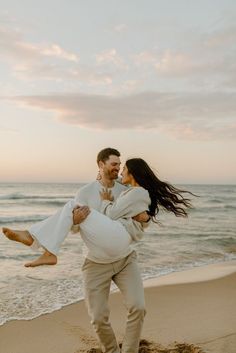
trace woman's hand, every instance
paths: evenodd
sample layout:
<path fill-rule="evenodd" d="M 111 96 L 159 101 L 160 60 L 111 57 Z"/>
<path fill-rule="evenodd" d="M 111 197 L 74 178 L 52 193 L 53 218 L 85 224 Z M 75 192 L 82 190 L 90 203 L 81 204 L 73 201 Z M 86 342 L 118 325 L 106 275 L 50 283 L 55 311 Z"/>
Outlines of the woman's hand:
<path fill-rule="evenodd" d="M 107 188 L 103 188 L 101 192 L 100 190 L 100 196 L 102 200 L 106 200 L 113 201 L 114 199 L 114 198 L 110 189 L 109 191 Z"/>

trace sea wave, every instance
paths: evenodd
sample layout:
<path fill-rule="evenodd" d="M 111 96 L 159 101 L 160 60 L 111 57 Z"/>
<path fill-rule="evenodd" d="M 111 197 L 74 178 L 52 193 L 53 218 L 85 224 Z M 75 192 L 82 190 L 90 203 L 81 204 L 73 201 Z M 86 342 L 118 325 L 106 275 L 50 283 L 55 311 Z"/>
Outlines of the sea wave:
<path fill-rule="evenodd" d="M 27 203 L 29 204 L 40 205 L 45 205 L 46 207 L 49 206 L 62 206 L 67 203 L 69 199 L 63 199 L 53 200 L 49 200 L 43 199 L 45 200 L 41 200 L 37 199 L 39 200 L 34 200 L 28 201 L 27 199 Z"/>
<path fill-rule="evenodd" d="M 55 196 L 49 195 L 29 195 L 18 193 L 12 193 L 10 194 L 0 195 L 0 200 L 15 200 L 28 199 L 26 200 L 35 199 L 45 199 L 49 200 L 64 199 L 70 199 L 74 197 L 74 195 L 53 195 Z"/>
<path fill-rule="evenodd" d="M 0 217 L 0 224 L 11 223 L 18 223 L 35 222 L 40 221 L 49 216 L 47 215 L 44 214 L 40 215 L 34 215 L 14 216 L 10 216 Z"/>
<path fill-rule="evenodd" d="M 209 202 L 213 203 L 220 204 L 224 202 L 222 199 L 209 199 Z"/>
<path fill-rule="evenodd" d="M 212 243 L 212 245 L 217 246 L 215 245 L 221 246 L 223 252 L 224 246 L 228 246 L 228 245 L 232 246 L 236 245 L 236 238 L 231 236 L 227 236 L 229 237 L 224 237 L 220 238 L 214 237 L 216 238 L 212 237 L 212 238 L 210 237 L 206 239 L 204 239 L 205 242 Z M 212 256 L 213 252 L 214 251 L 210 251 L 209 254 L 209 256 Z"/>
<path fill-rule="evenodd" d="M 49 279 L 50 280 L 24 275 L 17 275 L 8 279 L 8 287 L 1 287 L 1 299 L 3 300 L 4 306 L 0 306 L 0 326 L 6 322 L 14 319 L 16 320 L 20 320 L 24 319 L 29 320 L 43 314 L 52 312 L 61 308 L 66 305 L 68 305 L 76 302 L 84 297 L 83 292 L 82 277 L 73 276 L 73 278 Z M 10 290 L 14 290 L 14 294 L 10 296 L 9 295 Z"/>
<path fill-rule="evenodd" d="M 222 202 L 222 204 L 218 204 L 209 206 L 203 206 L 195 207 L 189 210 L 189 213 L 200 213 L 205 212 L 203 213 L 210 212 L 221 211 L 225 209 L 234 210 L 236 209 L 236 205 L 223 204 Z"/>
<path fill-rule="evenodd" d="M 236 205 L 225 205 L 224 208 L 229 209 L 234 209 L 232 210 L 236 209 Z"/>

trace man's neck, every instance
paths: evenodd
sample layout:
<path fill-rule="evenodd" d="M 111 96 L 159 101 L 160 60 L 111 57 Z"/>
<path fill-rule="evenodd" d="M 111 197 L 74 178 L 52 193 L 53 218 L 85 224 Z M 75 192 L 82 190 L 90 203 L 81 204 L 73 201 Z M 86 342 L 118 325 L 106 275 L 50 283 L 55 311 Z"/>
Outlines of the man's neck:
<path fill-rule="evenodd" d="M 108 188 L 110 188 L 114 186 L 115 185 L 115 181 L 114 179 L 110 180 L 112 179 L 101 178 L 103 179 L 99 180 L 100 184 L 105 187 Z"/>

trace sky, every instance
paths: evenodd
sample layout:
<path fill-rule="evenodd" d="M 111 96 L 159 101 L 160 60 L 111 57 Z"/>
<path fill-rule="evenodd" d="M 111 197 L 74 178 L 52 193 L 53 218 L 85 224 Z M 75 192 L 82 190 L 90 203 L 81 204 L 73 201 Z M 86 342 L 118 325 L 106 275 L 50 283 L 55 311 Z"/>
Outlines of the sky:
<path fill-rule="evenodd" d="M 31 0 L 0 0 L 0 182 L 88 182 L 93 180 L 97 175 L 96 155 L 104 147 L 114 147 L 120 151 L 123 164 L 127 158 L 143 157 L 162 179 L 177 184 L 236 184 L 236 0 L 43 0 L 39 1 Z"/>

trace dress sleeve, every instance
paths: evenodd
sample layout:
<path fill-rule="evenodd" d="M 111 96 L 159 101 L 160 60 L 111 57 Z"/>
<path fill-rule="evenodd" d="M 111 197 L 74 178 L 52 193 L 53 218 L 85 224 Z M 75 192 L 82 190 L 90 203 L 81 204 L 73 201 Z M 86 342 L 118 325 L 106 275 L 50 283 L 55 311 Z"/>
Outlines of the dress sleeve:
<path fill-rule="evenodd" d="M 124 191 L 117 199 L 115 202 L 104 200 L 102 202 L 101 208 L 101 212 L 108 216 L 110 218 L 114 220 L 121 218 L 130 218 L 138 214 L 147 210 L 150 203 L 150 199 L 149 196 L 148 191 L 141 187 L 135 187 Z"/>

